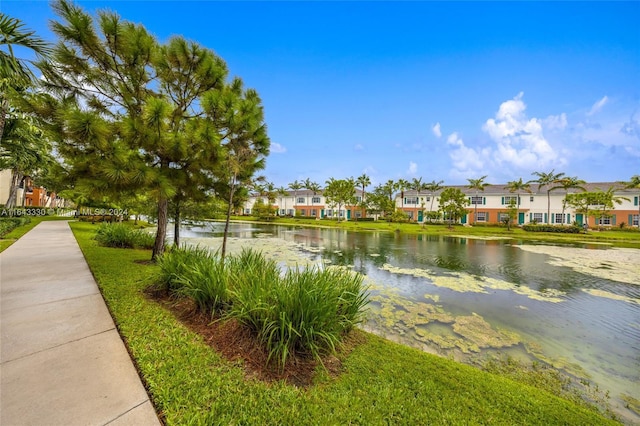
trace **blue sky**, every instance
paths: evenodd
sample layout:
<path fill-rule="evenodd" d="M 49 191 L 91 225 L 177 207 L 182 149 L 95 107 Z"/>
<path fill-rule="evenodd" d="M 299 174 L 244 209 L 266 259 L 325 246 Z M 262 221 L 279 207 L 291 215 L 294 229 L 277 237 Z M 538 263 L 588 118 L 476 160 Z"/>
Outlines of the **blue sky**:
<path fill-rule="evenodd" d="M 256 88 L 263 100 L 272 148 L 264 175 L 279 186 L 307 178 L 323 184 L 328 179 L 368 174 L 375 185 L 390 179 L 444 180 L 446 184 L 465 184 L 467 179 L 488 175 L 487 182 L 499 184 L 521 177 L 528 181 L 533 171 L 558 171 L 592 182 L 626 180 L 640 171 L 640 2 L 330 2 L 96 1 L 77 2 L 90 12 L 106 8 L 118 12 L 122 18 L 142 24 L 162 42 L 177 33 L 211 48 L 227 62 L 231 75 L 240 76 L 248 87 Z M 22 20 L 45 39 L 55 40 L 47 25 L 54 16 L 46 1 L 1 1 L 0 11 Z"/>

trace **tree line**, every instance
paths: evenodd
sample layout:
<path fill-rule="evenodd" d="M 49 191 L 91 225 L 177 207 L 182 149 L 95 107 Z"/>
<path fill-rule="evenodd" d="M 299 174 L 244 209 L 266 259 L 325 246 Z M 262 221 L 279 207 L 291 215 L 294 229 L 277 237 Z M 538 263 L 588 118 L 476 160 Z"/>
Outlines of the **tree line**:
<path fill-rule="evenodd" d="M 432 220 L 446 218 L 450 224 L 466 215 L 468 206 L 473 205 L 474 211 L 472 224 L 476 222 L 478 201 L 480 195 L 490 184 L 486 182 L 487 175 L 477 178 L 468 178 L 466 187 L 475 193 L 471 198 L 456 187 L 446 187 L 442 181 L 423 182 L 423 178 L 389 180 L 376 186 L 368 194 L 366 190 L 371 184 L 371 178 L 365 174 L 356 178 L 336 179 L 331 177 L 324 188 L 307 178 L 303 181 L 296 180 L 285 187 L 276 188 L 274 184 L 269 182 L 254 187 L 255 194 L 266 197 L 270 205 L 274 204 L 278 196 L 293 195 L 295 208 L 299 190 L 306 189 L 314 195 L 322 193 L 329 207 L 340 209 L 344 206 L 355 206 L 360 208 L 363 213 L 378 215 L 393 221 L 407 220 L 405 213 L 396 208 L 395 196 L 398 192 L 404 206 L 404 191 L 415 190 L 418 200 L 422 194 L 429 194 L 428 207 L 423 203 L 418 206 L 422 211 L 425 219 Z M 584 186 L 587 181 L 551 170 L 550 172 L 535 172 L 531 174 L 538 178 L 526 181 L 521 178 L 508 182 L 504 189 L 515 195 L 505 212 L 505 222 L 508 226 L 517 219 L 520 208 L 521 194 L 532 194 L 531 184 L 538 184 L 538 191 L 546 191 L 547 201 L 547 224 L 551 216 L 550 193 L 561 188 L 565 193 L 562 204 L 563 224 L 566 210 L 570 206 L 578 213 L 588 216 L 594 216 L 598 219 L 609 216 L 616 204 L 620 204 L 627 198 L 616 195 L 614 187 L 588 192 Z M 628 182 L 618 182 L 623 188 L 640 190 L 640 175 L 634 175 Z M 277 214 L 268 205 L 257 204 L 260 215 Z M 439 200 L 438 209 L 434 210 L 433 205 L 437 196 Z M 356 190 L 360 190 L 361 196 L 357 197 Z M 572 189 L 582 192 L 570 193 Z"/>

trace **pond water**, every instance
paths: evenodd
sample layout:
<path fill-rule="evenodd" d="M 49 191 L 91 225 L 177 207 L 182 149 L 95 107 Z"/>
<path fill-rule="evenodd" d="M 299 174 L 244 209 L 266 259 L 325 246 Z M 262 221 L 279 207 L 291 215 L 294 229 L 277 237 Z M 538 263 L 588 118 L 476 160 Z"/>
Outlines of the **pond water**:
<path fill-rule="evenodd" d="M 321 263 L 348 267 L 365 275 L 365 282 L 370 288 L 369 314 L 364 328 L 393 340 L 467 363 L 479 362 L 495 354 L 506 354 L 521 360 L 540 360 L 610 393 L 614 410 L 630 423 L 640 423 L 640 416 L 631 409 L 640 397 L 640 250 L 613 248 L 603 245 L 556 245 L 528 243 L 503 239 L 499 240 L 409 235 L 397 233 L 357 233 L 342 230 L 232 223 L 228 245 L 231 252 L 249 246 L 278 261 L 283 267 Z M 183 227 L 182 236 L 186 243 L 204 245 L 217 249 L 221 245 L 223 223 L 209 223 L 202 226 Z"/>

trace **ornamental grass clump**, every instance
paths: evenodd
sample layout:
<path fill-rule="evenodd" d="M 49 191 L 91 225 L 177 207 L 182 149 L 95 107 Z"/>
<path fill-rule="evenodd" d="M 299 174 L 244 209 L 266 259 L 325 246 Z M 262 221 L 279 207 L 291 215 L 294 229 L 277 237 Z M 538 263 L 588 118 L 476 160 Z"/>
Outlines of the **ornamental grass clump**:
<path fill-rule="evenodd" d="M 250 278 L 252 273 L 234 282 L 232 293 L 232 303 L 229 315 L 254 330 L 269 352 L 269 360 L 274 359 L 283 368 L 289 356 L 295 353 L 312 356 L 317 359 L 327 353 L 334 353 L 344 334 L 362 321 L 363 310 L 367 302 L 367 292 L 362 286 L 362 276 L 347 270 L 320 268 L 290 269 L 282 277 L 275 263 L 266 261 L 264 277 L 269 277 L 268 281 Z"/>
<path fill-rule="evenodd" d="M 97 232 L 95 237 L 99 244 L 109 247 L 120 248 L 132 248 L 149 249 L 154 247 L 154 236 L 142 230 L 136 229 L 121 223 L 102 223 L 98 228 Z"/>
<path fill-rule="evenodd" d="M 202 312 L 213 314 L 227 306 L 229 302 L 228 282 L 230 276 L 225 269 L 224 262 L 215 254 L 205 248 L 184 246 L 166 253 L 158 259 L 158 263 L 160 267 L 160 282 L 164 289 L 178 295 L 191 298 Z"/>

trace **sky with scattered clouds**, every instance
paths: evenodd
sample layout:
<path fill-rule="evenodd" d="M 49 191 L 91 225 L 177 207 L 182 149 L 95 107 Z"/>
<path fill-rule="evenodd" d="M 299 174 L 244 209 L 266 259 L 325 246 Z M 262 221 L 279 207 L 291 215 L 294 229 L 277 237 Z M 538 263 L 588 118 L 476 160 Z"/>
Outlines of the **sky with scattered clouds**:
<path fill-rule="evenodd" d="M 392 179 L 444 180 L 446 184 L 466 184 L 468 179 L 488 175 L 486 182 L 498 184 L 519 178 L 532 179 L 532 172 L 562 172 L 592 182 L 626 180 L 640 171 L 640 2 L 309 2 L 109 1 L 93 0 L 76 2 L 93 13 L 103 8 L 118 12 L 122 18 L 142 24 L 162 42 L 179 33 L 212 49 L 227 62 L 231 75 L 238 75 L 261 95 L 272 145 L 264 175 L 279 186 L 308 178 L 322 184 L 328 179 L 369 175 L 374 185 Z M 47 23 L 55 17 L 47 2 L 2 0 L 1 12 L 18 18 L 44 38 L 55 41 Z"/>

